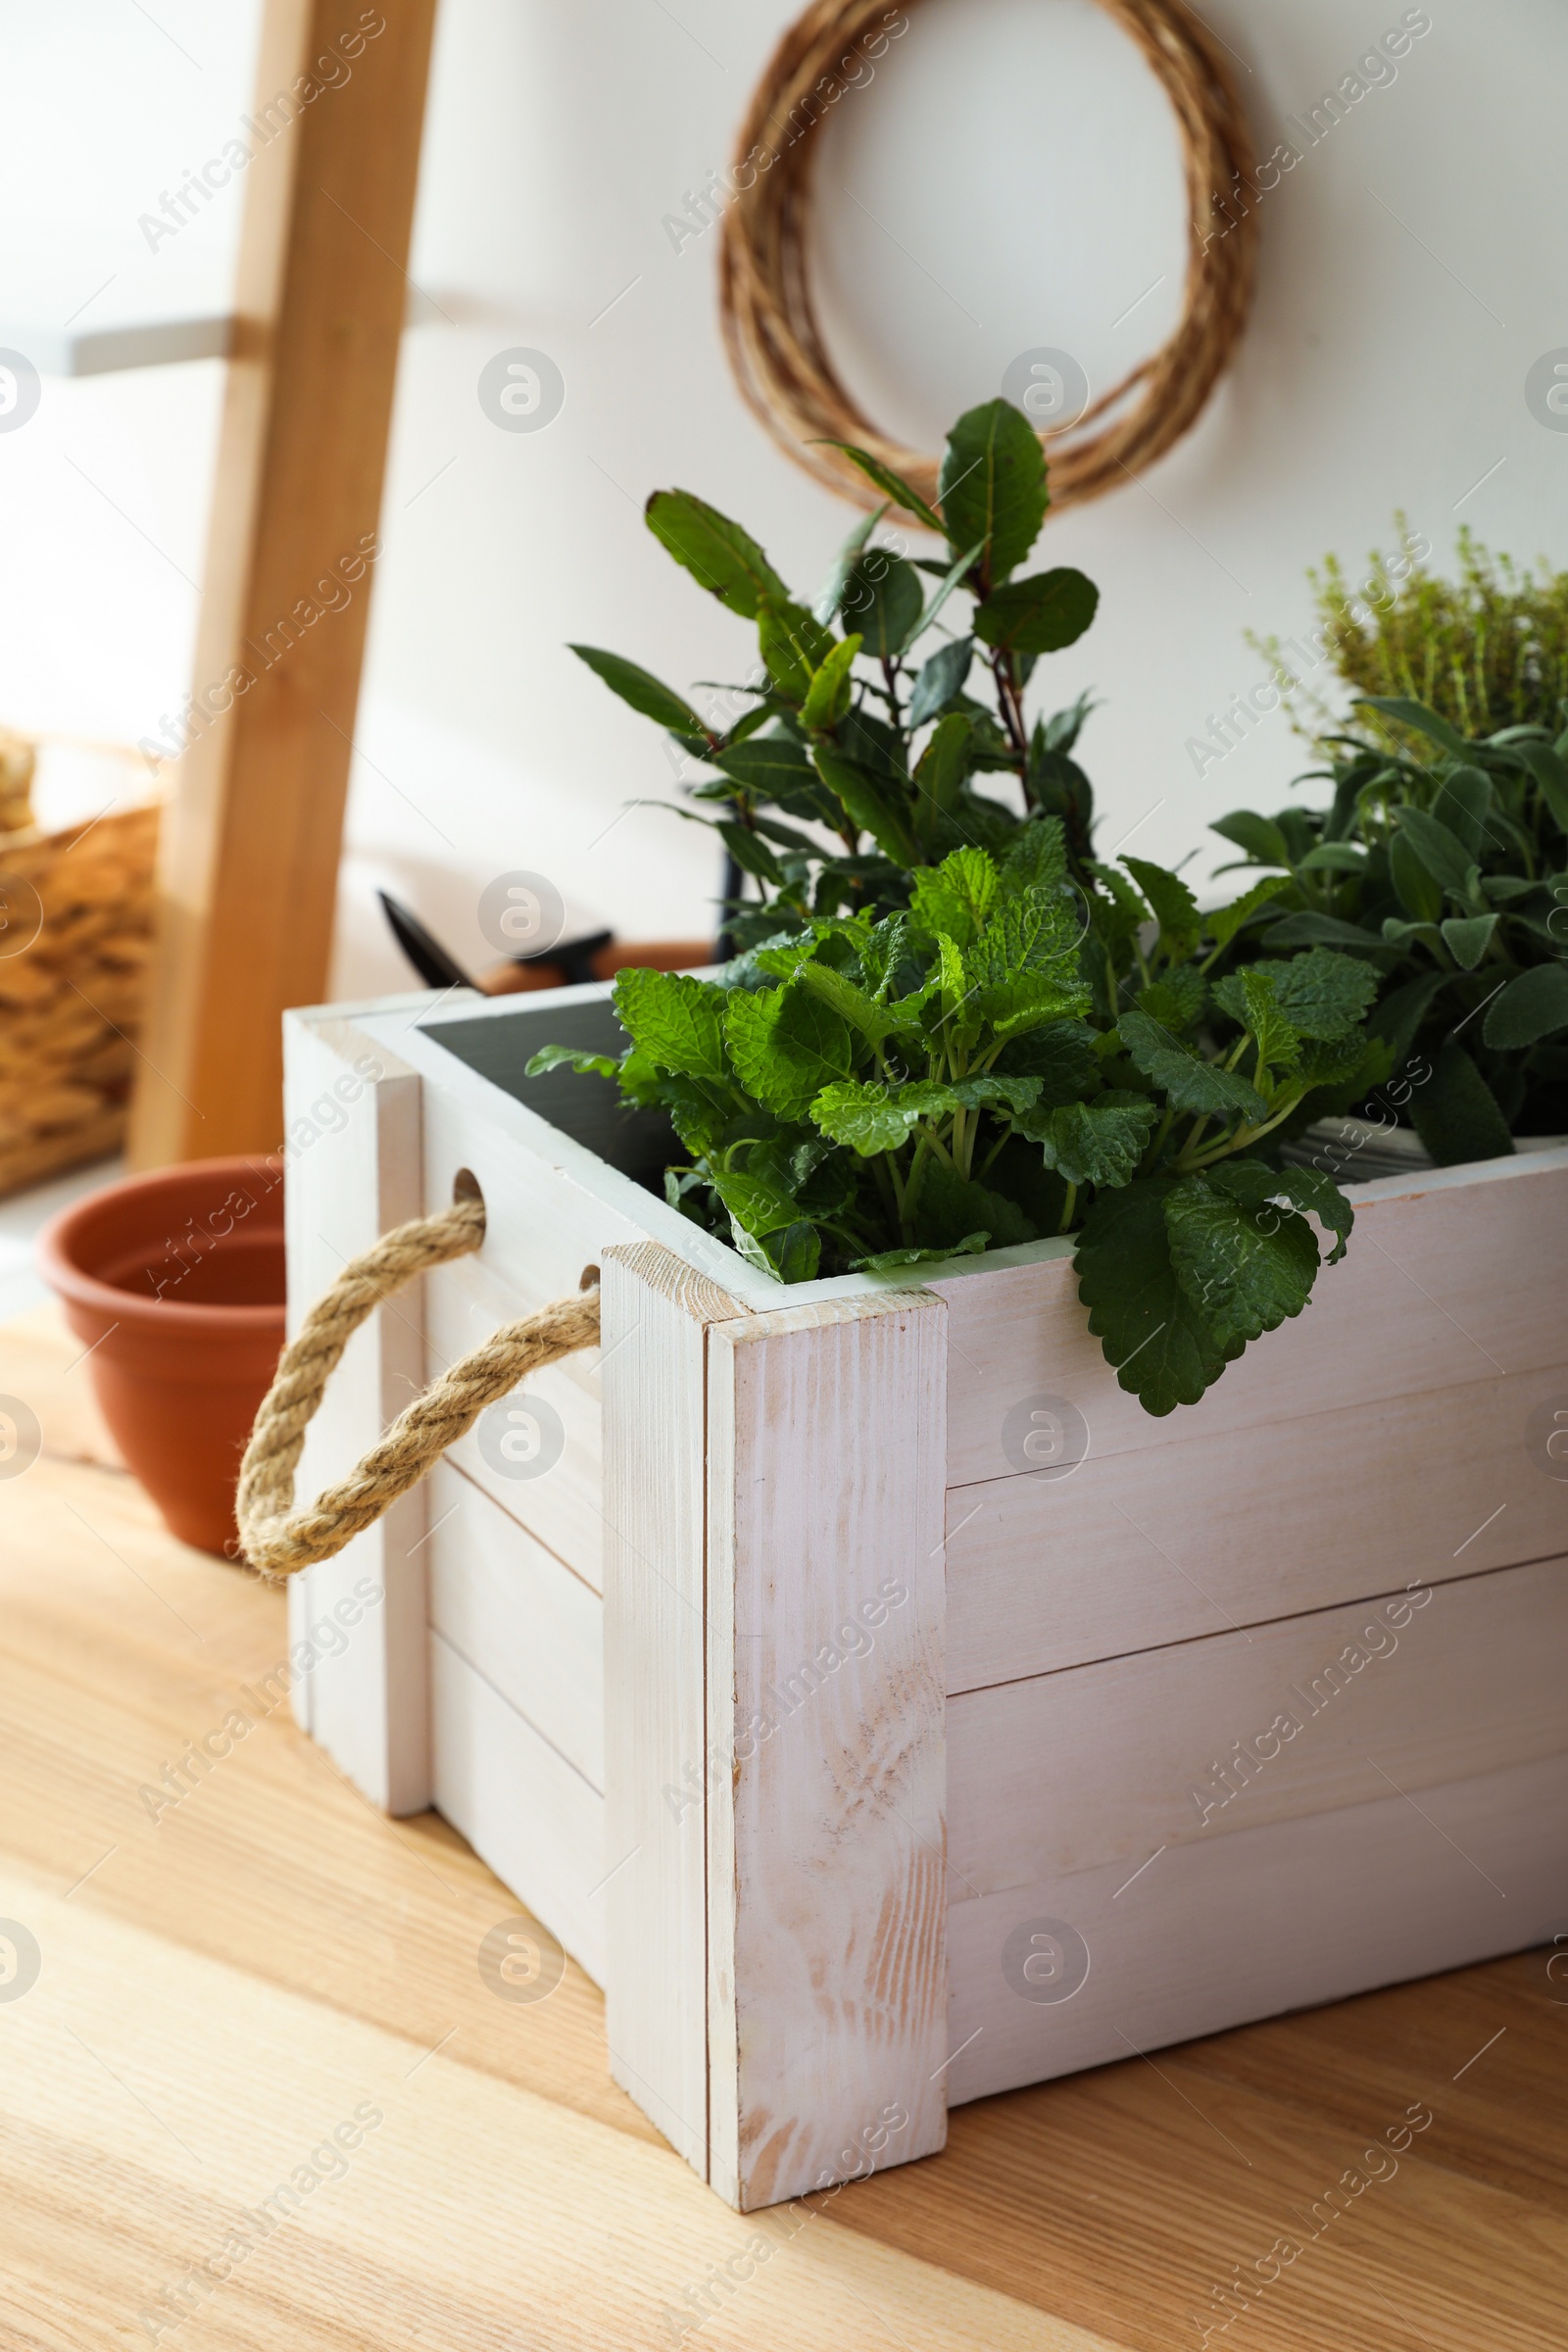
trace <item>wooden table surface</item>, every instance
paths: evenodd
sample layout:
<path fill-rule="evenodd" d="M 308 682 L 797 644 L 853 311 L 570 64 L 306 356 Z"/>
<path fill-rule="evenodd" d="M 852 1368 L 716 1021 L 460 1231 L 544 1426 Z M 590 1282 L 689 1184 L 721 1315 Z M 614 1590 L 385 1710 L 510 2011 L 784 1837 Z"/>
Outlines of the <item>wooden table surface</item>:
<path fill-rule="evenodd" d="M 523 2352 L 678 2345 L 764 2351 L 1181 2352 L 1208 2341 L 1247 2352 L 1533 2352 L 1568 2346 L 1568 1982 L 1553 1985 L 1540 1951 L 957 2109 L 946 2153 L 808 2204 L 738 2219 L 696 2180 L 608 2079 L 600 1995 L 572 1966 L 550 1999 L 524 2006 L 493 1997 L 475 1965 L 481 1937 L 519 1906 L 438 1817 L 384 1821 L 256 1687 L 286 1650 L 282 1595 L 170 1540 L 109 1448 L 65 1335 L 46 1313 L 0 1331 L 0 1393 L 27 1402 L 45 1431 L 41 1458 L 1 1484 L 0 1921 L 0 2126 L 5 2141 L 0 2332 L 4 2352 L 91 2352 L 157 2341 L 192 2352 Z M 164 1772 L 235 1714 L 250 1725 L 206 1771 Z M 1403 2155 L 1360 2161 L 1413 2108 L 1433 2119 Z M 1348 2210 L 1312 2236 L 1311 2205 L 1348 2175 Z M 1227 2306 L 1213 2290 L 1243 2274 L 1253 2283 Z"/>

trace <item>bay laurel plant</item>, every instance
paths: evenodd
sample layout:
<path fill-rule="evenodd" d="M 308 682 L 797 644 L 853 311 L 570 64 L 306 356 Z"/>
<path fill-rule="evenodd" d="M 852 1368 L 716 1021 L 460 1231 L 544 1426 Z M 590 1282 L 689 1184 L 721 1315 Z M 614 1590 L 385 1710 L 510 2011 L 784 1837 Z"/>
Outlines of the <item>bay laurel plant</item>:
<path fill-rule="evenodd" d="M 813 609 L 798 604 L 748 534 L 686 492 L 658 493 L 648 521 L 678 562 L 758 631 L 760 662 L 742 718 L 720 735 L 681 697 L 617 656 L 577 648 L 607 683 L 715 771 L 696 792 L 760 887 L 740 954 L 711 979 L 628 969 L 615 981 L 614 1005 L 631 1044 L 619 1058 L 550 1047 L 529 1067 L 567 1063 L 615 1081 L 628 1104 L 664 1109 L 679 1145 L 663 1179 L 670 1201 L 784 1284 L 856 1270 L 884 1274 L 958 1254 L 1072 1235 L 1081 1298 L 1119 1382 L 1156 1415 L 1196 1401 L 1246 1347 L 1308 1304 L 1325 1236 L 1342 1256 L 1352 1220 L 1348 1201 L 1321 1171 L 1273 1164 L 1273 1140 L 1298 1116 L 1350 1105 L 1389 1070 L 1388 1051 L 1364 1027 L 1378 976 L 1366 959 L 1319 943 L 1281 956 L 1256 952 L 1288 874 L 1265 875 L 1223 910 L 1202 912 L 1179 876 L 1141 858 L 1096 859 L 1090 784 L 1072 756 L 1084 709 L 1028 723 L 1024 701 L 1035 663 L 1090 625 L 1097 595 L 1082 574 L 1061 568 L 1020 576 L 1049 504 L 1042 446 L 1024 417 L 1000 401 L 961 417 L 948 442 L 939 513 L 867 455 L 849 452 L 890 502 L 947 540 L 947 558 L 921 565 L 872 549 L 867 525 L 853 533 Z M 1009 808 L 982 780 L 1011 775 L 1018 805 Z M 976 665 L 990 678 L 989 701 L 966 691 Z"/>

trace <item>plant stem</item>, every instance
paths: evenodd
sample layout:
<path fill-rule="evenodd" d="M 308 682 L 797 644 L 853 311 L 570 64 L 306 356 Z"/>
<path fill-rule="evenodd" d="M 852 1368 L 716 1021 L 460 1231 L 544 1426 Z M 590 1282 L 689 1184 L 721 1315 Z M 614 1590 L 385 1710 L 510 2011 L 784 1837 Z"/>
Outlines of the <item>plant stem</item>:
<path fill-rule="evenodd" d="M 1059 1234 L 1065 1234 L 1070 1230 L 1076 1207 L 1078 1187 L 1072 1183 L 1067 1183 L 1062 1215 L 1057 1229 Z"/>

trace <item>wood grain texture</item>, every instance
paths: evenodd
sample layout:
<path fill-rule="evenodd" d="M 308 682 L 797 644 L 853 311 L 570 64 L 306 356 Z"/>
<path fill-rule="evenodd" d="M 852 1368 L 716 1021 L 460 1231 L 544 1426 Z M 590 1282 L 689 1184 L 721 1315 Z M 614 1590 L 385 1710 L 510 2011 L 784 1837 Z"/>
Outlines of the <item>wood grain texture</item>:
<path fill-rule="evenodd" d="M 705 1730 L 706 1360 L 708 1325 L 736 1317 L 736 1302 L 702 1274 L 653 1242 L 604 1251 L 602 1355 L 606 1409 L 605 1717 L 607 1730 L 608 2020 L 612 2073 L 704 2178 L 709 2170 L 709 2102 L 705 1795 L 710 1780 Z"/>
<path fill-rule="evenodd" d="M 710 1806 L 710 2180 L 748 2211 L 864 2168 L 870 2146 L 883 2162 L 903 2162 L 941 2146 L 946 2131 L 946 1905 L 942 1889 L 945 1781 L 941 1540 L 945 1308 L 926 1294 L 810 1305 L 713 1327 L 710 1333 L 709 1747 L 715 1801 Z"/>
<path fill-rule="evenodd" d="M 285 94 L 245 173 L 233 353 L 228 365 L 192 686 L 200 715 L 178 767 L 162 842 L 159 935 L 130 1138 L 135 1165 L 276 1147 L 281 1113 L 280 1012 L 325 994 L 341 835 L 399 343 L 435 0 L 389 0 L 344 79 L 301 107 Z M 312 60 L 351 28 L 339 0 L 270 0 L 262 18 L 257 109 L 304 84 Z"/>
<path fill-rule="evenodd" d="M 249 1736 L 153 1821 L 137 1793 L 287 1660 L 282 1594 L 173 1542 L 126 1475 L 89 1458 L 69 1335 L 35 1317 L 21 1344 L 0 1333 L 0 1392 L 40 1398 L 48 1453 L 0 1489 L 0 1914 L 30 1924 L 44 1952 L 38 1984 L 0 2012 L 6 2057 L 0 2142 L 9 2186 L 0 2272 L 0 2336 L 23 2352 L 91 2352 L 148 2342 L 136 2314 L 179 2281 L 366 2096 L 385 2117 L 336 2180 L 159 2340 L 198 2352 L 664 2352 L 675 2337 L 727 2352 L 1185 2352 L 1214 2283 L 1251 2266 L 1411 2100 L 1426 2099 L 1436 2116 L 1386 2182 L 1356 2201 L 1218 2342 L 1259 2352 L 1560 2352 L 1568 2171 L 1559 2120 L 1568 2097 L 1568 2012 L 1539 1951 L 956 2107 L 943 2153 L 755 2220 L 728 2215 L 609 2078 L 601 1999 L 573 1963 L 548 2002 L 522 2007 L 495 1999 L 474 1965 L 480 1938 L 519 1906 L 437 1817 L 392 1823 L 375 1813 L 292 1722 L 286 1698 L 254 1707 Z"/>
<path fill-rule="evenodd" d="M 950 1893 L 955 1903 L 1112 1864 L 1130 1872 L 1155 1852 L 1227 1841 L 1243 1829 L 1374 1801 L 1395 1789 L 1418 1798 L 1423 1790 L 1568 1752 L 1568 1560 L 1558 1559 L 1297 1617 L 965 1694 L 948 1703 Z M 1554 1848 L 1568 1867 L 1568 1823 L 1560 1824 Z M 1151 1865 L 1149 1898 L 1156 1902 L 1162 1864 Z M 1435 1878 L 1448 1876 L 1442 1848 L 1433 1857 Z"/>
<path fill-rule="evenodd" d="M 1568 1851 L 1568 1757 L 1559 1755 L 1421 1790 L 1418 1802 L 1394 1790 L 1343 1809 L 1258 1824 L 1209 1842 L 1173 1845 L 1132 1883 L 1124 1861 L 953 1905 L 950 2101 L 956 2103 L 1364 1989 L 1518 1949 L 1568 1924 L 1561 1904 Z M 1081 1988 L 1056 2001 L 1020 1991 L 1017 1960 L 1007 1967 L 1009 1936 L 1028 1944 L 1032 1927 L 1060 1946 L 1063 1922 L 1089 1953 L 1070 1947 L 1059 1984 L 1079 1976 Z M 1049 1943 L 1038 1976 L 1046 1984 L 1056 1956 Z"/>
<path fill-rule="evenodd" d="M 1247 1350 L 1197 1406 L 1179 1408 L 1170 1423 L 1153 1421 L 1118 1384 L 1087 1327 L 1071 1259 L 1061 1254 L 1011 1267 L 973 1260 L 974 1272 L 938 1274 L 930 1285 L 950 1306 L 949 1484 L 960 1487 L 1015 1471 L 1003 1449 L 1003 1421 L 1019 1399 L 1044 1392 L 1072 1401 L 1088 1421 L 1094 1455 L 1119 1454 L 1181 1438 L 1246 1431 L 1499 1376 L 1544 1370 L 1562 1361 L 1560 1302 L 1568 1282 L 1568 1149 L 1441 1171 L 1426 1180 L 1392 1178 L 1354 1189 L 1356 1223 L 1347 1259 L 1320 1274 L 1308 1309 Z"/>
<path fill-rule="evenodd" d="M 1267 1427 L 1240 1448 L 1235 1434 L 1160 1425 L 1163 1440 L 1133 1451 L 1089 1457 L 1063 1477 L 1018 1475 L 950 1490 L 948 1496 L 949 1689 L 956 1692 L 1347 1601 L 1419 1578 L 1435 1582 L 1568 1550 L 1568 1486 L 1542 1473 L 1526 1443 L 1531 1414 L 1545 1399 L 1568 1401 L 1568 1363 L 1377 1400 Z"/>
<path fill-rule="evenodd" d="M 290 1335 L 346 1262 L 393 1227 L 423 1212 L 420 1083 L 416 1075 L 350 1019 L 291 1014 L 287 1027 L 288 1150 L 285 1182 Z M 370 1800 L 394 1815 L 421 1812 L 431 1801 L 427 1646 L 427 1488 L 418 1485 L 333 1558 L 302 1572 L 289 1581 L 291 1637 L 297 1643 L 338 1610 L 354 1610 L 356 1588 L 368 1583 L 382 1596 L 347 1646 L 295 1688 L 298 1718 Z M 424 1384 L 425 1370 L 420 1285 L 381 1306 L 350 1340 L 308 1433 L 295 1483 L 299 1497 L 313 1496 L 353 1468 Z"/>

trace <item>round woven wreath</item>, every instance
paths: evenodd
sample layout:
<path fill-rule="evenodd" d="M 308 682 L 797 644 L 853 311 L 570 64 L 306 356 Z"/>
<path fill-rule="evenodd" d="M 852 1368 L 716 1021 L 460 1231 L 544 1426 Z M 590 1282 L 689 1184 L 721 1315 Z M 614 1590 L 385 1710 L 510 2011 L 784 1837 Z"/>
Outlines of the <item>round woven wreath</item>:
<path fill-rule="evenodd" d="M 872 452 L 932 503 L 937 499 L 938 461 L 879 432 L 849 393 L 826 347 L 811 293 L 808 260 L 816 125 L 906 25 L 905 12 L 880 0 L 815 0 L 782 36 L 740 129 L 720 250 L 720 309 L 727 349 L 743 397 L 788 454 L 819 479 L 864 507 L 879 497 L 864 475 L 825 442 L 847 441 Z M 1168 93 L 1182 135 L 1189 209 L 1189 245 L 1183 316 L 1168 341 L 1068 423 L 1041 431 L 1051 455 L 1053 508 L 1083 502 L 1118 485 L 1168 450 L 1197 420 L 1243 329 L 1252 288 L 1258 216 L 1245 193 L 1255 185 L 1254 150 L 1223 47 L 1178 0 L 1097 0 L 1135 41 Z"/>

